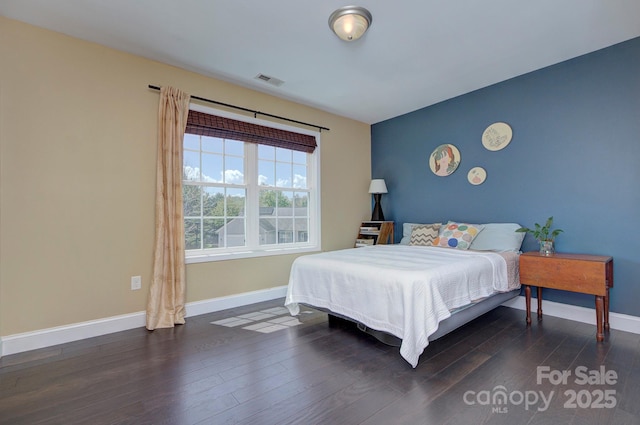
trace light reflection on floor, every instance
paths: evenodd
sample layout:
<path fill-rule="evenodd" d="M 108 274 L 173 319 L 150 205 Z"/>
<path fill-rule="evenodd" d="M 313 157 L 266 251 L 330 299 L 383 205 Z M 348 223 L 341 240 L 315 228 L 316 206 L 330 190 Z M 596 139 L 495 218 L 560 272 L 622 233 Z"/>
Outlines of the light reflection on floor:
<path fill-rule="evenodd" d="M 211 322 L 211 324 L 228 327 L 241 327 L 242 329 L 255 331 L 263 333 L 268 333 L 300 325 L 302 322 L 296 317 L 290 316 L 288 309 L 284 307 L 276 307 L 231 317 Z M 312 312 L 306 311 L 301 311 L 301 314 L 309 314 Z"/>

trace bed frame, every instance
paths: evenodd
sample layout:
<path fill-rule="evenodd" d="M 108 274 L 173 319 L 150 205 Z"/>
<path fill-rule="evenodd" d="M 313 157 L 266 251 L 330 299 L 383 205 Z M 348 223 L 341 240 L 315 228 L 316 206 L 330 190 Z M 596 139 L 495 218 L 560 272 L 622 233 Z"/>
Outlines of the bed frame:
<path fill-rule="evenodd" d="M 449 333 L 482 315 L 496 308 L 505 302 L 515 297 L 520 295 L 520 289 L 516 289 L 511 291 L 497 294 L 486 298 L 478 302 L 462 308 L 453 313 L 452 316 L 440 322 L 437 331 L 429 336 L 428 340 L 433 341 L 444 336 Z M 329 311 L 320 309 L 328 313 L 329 321 L 330 326 L 335 326 L 346 321 L 346 322 L 355 323 L 358 329 L 374 337 L 383 343 L 391 346 L 400 347 L 402 339 L 388 333 L 371 328 L 351 318 Z M 317 307 L 311 307 L 317 309 Z"/>

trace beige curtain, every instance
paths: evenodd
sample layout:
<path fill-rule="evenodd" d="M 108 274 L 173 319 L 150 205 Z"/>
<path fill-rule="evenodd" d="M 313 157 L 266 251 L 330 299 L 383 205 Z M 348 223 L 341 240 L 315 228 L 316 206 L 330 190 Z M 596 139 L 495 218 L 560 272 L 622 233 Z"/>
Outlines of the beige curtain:
<path fill-rule="evenodd" d="M 182 183 L 183 156 L 182 145 L 188 114 L 190 96 L 176 88 L 162 87 L 160 94 L 158 136 L 155 230 L 156 234 L 155 239 L 153 274 L 150 286 L 146 314 L 146 329 L 166 328 L 185 323 L 185 259 Z"/>

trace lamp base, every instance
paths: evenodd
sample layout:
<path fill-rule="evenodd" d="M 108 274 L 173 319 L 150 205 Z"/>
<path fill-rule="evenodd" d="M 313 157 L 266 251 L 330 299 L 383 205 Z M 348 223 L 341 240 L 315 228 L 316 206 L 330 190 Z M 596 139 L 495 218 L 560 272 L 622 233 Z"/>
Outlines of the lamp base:
<path fill-rule="evenodd" d="M 372 214 L 371 221 L 385 221 L 385 220 L 381 206 L 381 194 L 374 194 L 375 205 Z"/>

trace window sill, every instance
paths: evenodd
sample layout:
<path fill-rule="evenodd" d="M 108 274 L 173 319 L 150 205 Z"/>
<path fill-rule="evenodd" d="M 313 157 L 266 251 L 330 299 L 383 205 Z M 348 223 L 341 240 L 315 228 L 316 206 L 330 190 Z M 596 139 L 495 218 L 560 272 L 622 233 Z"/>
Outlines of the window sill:
<path fill-rule="evenodd" d="M 261 250 L 252 250 L 232 252 L 217 253 L 187 254 L 185 258 L 185 263 L 190 264 L 241 259 L 260 257 L 283 255 L 287 255 L 312 252 L 320 252 L 320 246 L 310 246 L 306 247 L 286 248 L 277 248 Z"/>

